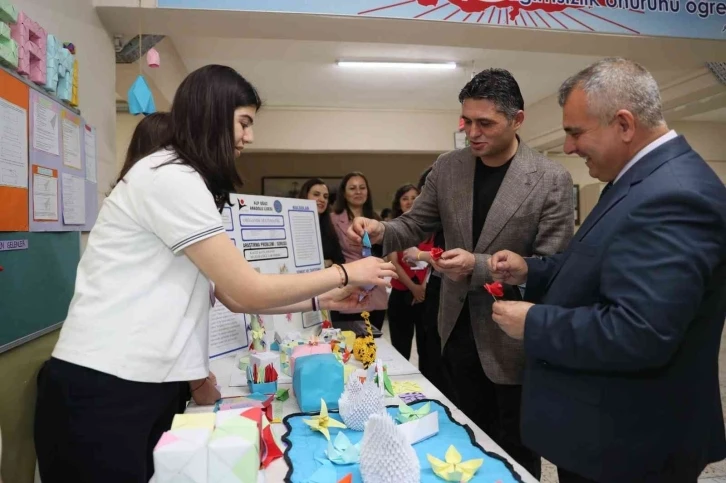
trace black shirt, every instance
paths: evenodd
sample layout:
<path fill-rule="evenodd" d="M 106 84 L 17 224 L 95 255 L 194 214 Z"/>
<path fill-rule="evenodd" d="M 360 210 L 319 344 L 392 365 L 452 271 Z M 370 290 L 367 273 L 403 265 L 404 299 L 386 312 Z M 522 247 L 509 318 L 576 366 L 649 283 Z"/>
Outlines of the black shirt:
<path fill-rule="evenodd" d="M 484 226 L 486 218 L 513 158 L 512 158 L 500 167 L 491 167 L 484 164 L 479 157 L 477 158 L 474 178 L 472 232 L 473 241 L 472 248 L 475 248 Z"/>

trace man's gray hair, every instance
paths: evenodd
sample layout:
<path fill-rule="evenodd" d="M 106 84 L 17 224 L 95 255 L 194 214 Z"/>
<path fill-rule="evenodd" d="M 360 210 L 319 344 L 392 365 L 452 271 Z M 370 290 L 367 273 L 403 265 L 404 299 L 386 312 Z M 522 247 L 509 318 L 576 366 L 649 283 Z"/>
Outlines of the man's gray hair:
<path fill-rule="evenodd" d="M 607 58 L 593 64 L 566 80 L 559 89 L 559 104 L 563 107 L 574 88 L 580 88 L 585 92 L 588 102 L 588 107 L 591 113 L 599 117 L 602 123 L 607 124 L 611 122 L 618 110 L 625 109 L 631 112 L 640 124 L 647 128 L 654 128 L 665 123 L 662 111 L 661 98 L 659 88 L 654 78 L 644 67 L 633 61 L 622 58 Z"/>

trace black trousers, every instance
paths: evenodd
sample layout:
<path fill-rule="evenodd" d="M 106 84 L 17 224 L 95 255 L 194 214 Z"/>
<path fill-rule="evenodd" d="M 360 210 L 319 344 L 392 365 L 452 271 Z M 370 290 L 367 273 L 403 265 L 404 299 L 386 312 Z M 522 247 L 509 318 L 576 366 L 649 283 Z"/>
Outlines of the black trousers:
<path fill-rule="evenodd" d="M 703 455 L 679 454 L 674 454 L 667 457 L 662 468 L 647 472 L 647 474 L 631 480 L 623 480 L 623 483 L 696 483 L 705 466 L 703 459 Z M 558 467 L 558 477 L 560 483 L 611 483 L 608 481 L 592 480 Z"/>
<path fill-rule="evenodd" d="M 154 473 L 152 452 L 162 433 L 170 428 L 173 417 L 179 407 L 183 383 L 142 383 L 124 380 L 111 375 L 56 359 L 50 359 L 41 369 L 38 378 L 38 391 L 34 434 L 40 474 L 43 483 L 147 483 Z"/>
<path fill-rule="evenodd" d="M 423 324 L 423 313 L 424 303 L 412 304 L 413 296 L 409 290 L 404 291 L 393 289 L 389 297 L 388 312 L 389 330 L 393 347 L 406 359 L 410 359 L 413 339 L 415 334 L 420 365 L 421 358 L 425 356 L 425 342 Z"/>
<path fill-rule="evenodd" d="M 382 329 L 385 320 L 386 310 L 374 310 L 369 312 L 371 325 L 375 327 L 380 330 Z M 363 320 L 359 313 L 342 313 L 334 311 L 331 311 L 331 317 L 332 321 L 348 321 Z"/>
<path fill-rule="evenodd" d="M 441 278 L 433 275 L 429 279 L 426 288 L 426 298 L 423 304 L 423 325 L 424 343 L 418 347 L 419 355 L 419 369 L 424 377 L 427 379 L 446 396 L 450 399 L 449 390 L 442 365 L 442 354 L 441 341 L 438 329 L 438 314 L 440 302 Z"/>
<path fill-rule="evenodd" d="M 453 398 L 452 402 L 511 456 L 538 480 L 541 474 L 541 458 L 522 444 L 520 430 L 521 385 L 505 385 L 493 383 L 486 375 L 481 365 L 472 332 L 468 306 L 466 302 L 454 329 L 443 350 L 444 369 Z"/>

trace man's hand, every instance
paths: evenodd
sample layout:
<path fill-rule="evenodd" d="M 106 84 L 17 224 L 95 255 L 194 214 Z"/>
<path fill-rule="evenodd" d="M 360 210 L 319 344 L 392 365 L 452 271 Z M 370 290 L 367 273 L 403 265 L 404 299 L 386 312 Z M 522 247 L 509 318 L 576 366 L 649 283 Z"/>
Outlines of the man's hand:
<path fill-rule="evenodd" d="M 511 301 L 496 301 L 493 305 L 493 311 L 492 315 L 493 319 L 506 334 L 513 339 L 522 340 L 524 337 L 525 324 L 526 316 L 533 304 L 527 302 Z"/>
<path fill-rule="evenodd" d="M 434 265 L 435 269 L 455 281 L 460 281 L 470 276 L 474 270 L 475 262 L 475 258 L 473 254 L 460 248 L 456 248 L 443 253 L 438 261 Z"/>
<path fill-rule="evenodd" d="M 385 226 L 381 223 L 379 221 L 362 217 L 356 217 L 351 224 L 347 233 L 348 238 L 357 245 L 361 245 L 364 232 L 368 232 L 369 238 L 372 244 L 379 244 L 382 242 L 385 229 Z"/>
<path fill-rule="evenodd" d="M 513 252 L 507 250 L 503 250 L 493 254 L 488 261 L 490 273 L 494 281 L 496 281 L 511 285 L 520 285 L 526 282 L 527 279 L 528 267 L 523 257 Z"/>

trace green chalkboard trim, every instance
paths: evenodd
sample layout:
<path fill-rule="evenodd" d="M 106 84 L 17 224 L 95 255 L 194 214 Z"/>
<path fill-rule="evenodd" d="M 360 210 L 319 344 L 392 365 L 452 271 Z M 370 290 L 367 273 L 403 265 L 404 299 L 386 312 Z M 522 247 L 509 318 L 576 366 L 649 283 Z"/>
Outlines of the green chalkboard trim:
<path fill-rule="evenodd" d="M 60 322 L 50 326 L 11 342 L 4 345 L 0 347 L 0 354 L 1 354 L 33 340 L 39 338 L 56 330 L 60 329 L 64 322 Z"/>

